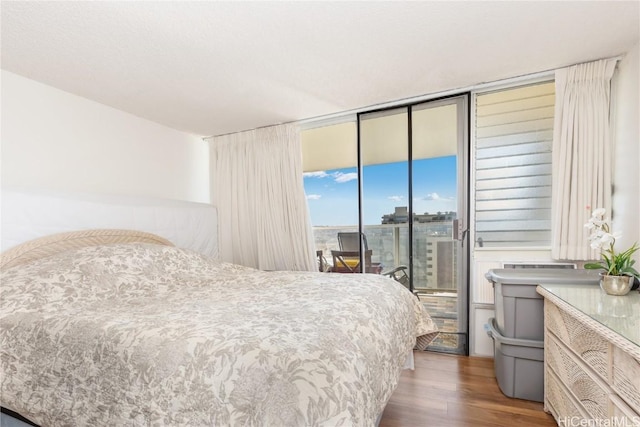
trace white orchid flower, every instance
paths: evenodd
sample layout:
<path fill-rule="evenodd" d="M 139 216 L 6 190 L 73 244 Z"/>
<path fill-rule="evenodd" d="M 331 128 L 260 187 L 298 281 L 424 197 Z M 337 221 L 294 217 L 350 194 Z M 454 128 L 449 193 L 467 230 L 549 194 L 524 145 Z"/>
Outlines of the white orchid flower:
<path fill-rule="evenodd" d="M 601 246 L 608 245 L 609 245 L 615 242 L 616 239 L 615 238 L 613 234 L 609 233 L 603 233 L 603 234 L 600 238 Z"/>
<path fill-rule="evenodd" d="M 588 222 L 587 224 L 590 224 L 597 227 L 601 227 L 607 222 L 603 219 L 602 219 L 595 217 L 591 217 Z"/>
<path fill-rule="evenodd" d="M 636 242 L 627 251 L 616 252 L 614 248 L 617 239 L 622 238 L 622 231 L 611 232 L 609 221 L 605 216 L 606 210 L 602 208 L 594 210 L 591 217 L 584 227 L 590 231 L 589 236 L 590 248 L 601 252 L 601 258 L 600 262 L 594 263 L 586 263 L 584 268 L 591 269 L 600 269 L 604 270 L 605 274 L 616 276 L 622 275 L 640 278 L 640 272 L 633 268 L 634 261 L 632 255 L 640 249 Z"/>

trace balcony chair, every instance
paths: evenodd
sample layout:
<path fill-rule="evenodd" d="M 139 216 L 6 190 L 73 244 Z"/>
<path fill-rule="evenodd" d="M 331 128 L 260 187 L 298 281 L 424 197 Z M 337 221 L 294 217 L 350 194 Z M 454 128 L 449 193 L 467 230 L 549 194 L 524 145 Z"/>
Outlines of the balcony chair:
<path fill-rule="evenodd" d="M 338 239 L 340 250 L 338 251 L 332 250 L 333 264 L 333 272 L 349 273 L 360 272 L 360 233 L 356 232 L 338 232 Z M 362 234 L 362 239 L 364 254 L 365 272 L 370 273 L 381 274 L 390 277 L 409 288 L 409 276 L 407 272 L 407 266 L 401 265 L 394 268 L 388 271 L 382 271 L 383 267 L 381 263 L 371 263 L 372 250 L 368 246 L 366 235 Z"/>
<path fill-rule="evenodd" d="M 333 265 L 332 272 L 343 273 L 357 273 L 361 272 L 360 257 L 360 251 L 340 251 L 332 250 L 331 252 L 333 260 Z M 364 253 L 364 258 L 365 272 L 369 273 L 380 274 L 382 270 L 382 267 L 380 263 L 372 263 L 371 260 L 372 250 L 366 250 Z"/>
<path fill-rule="evenodd" d="M 340 250 L 332 250 L 331 253 L 333 260 L 333 265 L 332 272 L 345 273 L 357 273 L 362 271 L 360 263 L 360 244 L 359 233 L 355 232 L 339 232 L 337 236 Z M 379 274 L 383 267 L 378 263 L 372 264 L 371 259 L 372 251 L 367 248 L 366 236 L 363 235 L 364 243 L 364 257 L 365 272 Z"/>

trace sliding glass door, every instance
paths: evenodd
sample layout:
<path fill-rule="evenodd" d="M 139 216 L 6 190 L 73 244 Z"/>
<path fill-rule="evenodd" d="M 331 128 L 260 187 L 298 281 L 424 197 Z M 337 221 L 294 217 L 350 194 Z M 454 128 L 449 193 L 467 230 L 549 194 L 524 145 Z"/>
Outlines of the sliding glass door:
<path fill-rule="evenodd" d="M 441 335 L 431 348 L 436 350 L 463 354 L 467 352 L 467 268 L 466 243 L 468 163 L 468 96 L 462 96 L 359 115 L 359 137 L 361 181 L 360 186 L 361 230 L 371 251 L 372 261 L 381 263 L 383 272 L 404 265 L 409 273 L 408 287 L 419 297 L 441 328 Z"/>
<path fill-rule="evenodd" d="M 355 252 L 365 272 L 383 273 L 402 267 L 409 279 L 401 281 L 420 299 L 441 329 L 441 334 L 429 349 L 463 354 L 467 352 L 467 335 L 468 251 L 466 227 L 468 216 L 468 94 L 449 98 L 359 114 L 350 121 L 303 132 L 303 159 L 305 174 L 305 189 L 309 203 L 317 248 L 331 266 L 333 250 Z"/>

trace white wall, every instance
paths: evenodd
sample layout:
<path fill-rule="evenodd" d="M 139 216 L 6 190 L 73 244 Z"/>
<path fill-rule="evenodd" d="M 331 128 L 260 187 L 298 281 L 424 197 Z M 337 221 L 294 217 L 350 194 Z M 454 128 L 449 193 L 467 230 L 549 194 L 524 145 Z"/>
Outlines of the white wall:
<path fill-rule="evenodd" d="M 209 203 L 209 164 L 208 145 L 196 136 L 181 132 L 2 70 L 1 117 L 1 177 L 3 186 L 94 193 L 139 195 Z"/>
<path fill-rule="evenodd" d="M 618 72 L 614 83 L 615 93 L 612 99 L 614 108 L 613 123 L 614 142 L 616 146 L 614 160 L 613 228 L 623 233 L 621 238 L 616 243 L 617 249 L 625 249 L 635 242 L 640 243 L 640 222 L 638 218 L 640 211 L 640 76 L 640 42 L 633 47 L 618 64 Z M 640 254 L 636 252 L 636 259 L 640 264 Z"/>

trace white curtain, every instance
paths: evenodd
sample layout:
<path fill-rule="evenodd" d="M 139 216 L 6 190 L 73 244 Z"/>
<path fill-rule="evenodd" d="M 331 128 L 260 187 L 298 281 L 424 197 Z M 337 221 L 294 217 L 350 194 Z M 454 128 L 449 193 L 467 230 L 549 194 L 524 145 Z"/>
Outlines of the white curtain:
<path fill-rule="evenodd" d="M 219 224 L 220 258 L 225 261 L 265 270 L 286 270 L 309 271 L 316 270 L 313 236 L 304 192 L 299 128 L 294 125 L 280 125 L 216 137 L 210 140 L 212 179 L 211 185 L 213 202 L 218 208 Z"/>
<path fill-rule="evenodd" d="M 597 258 L 597 254 L 591 250 L 588 240 L 588 233 L 584 226 L 595 208 L 604 208 L 611 214 L 611 182 L 612 143 L 610 133 L 610 83 L 617 60 L 611 59 L 582 64 L 558 70 L 555 77 L 556 95 L 553 148 L 552 233 L 552 258 L 557 259 L 584 260 Z"/>

